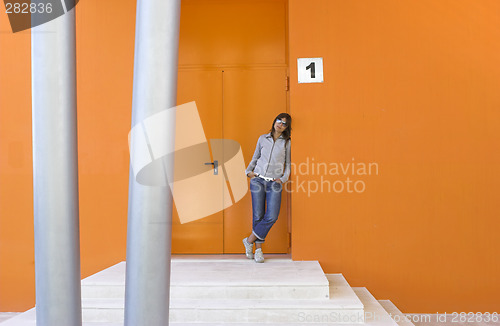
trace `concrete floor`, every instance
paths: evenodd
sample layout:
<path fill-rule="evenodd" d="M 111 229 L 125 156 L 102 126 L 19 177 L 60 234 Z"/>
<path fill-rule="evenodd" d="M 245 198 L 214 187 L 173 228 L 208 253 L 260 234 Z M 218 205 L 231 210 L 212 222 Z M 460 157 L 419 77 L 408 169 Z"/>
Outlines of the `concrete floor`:
<path fill-rule="evenodd" d="M 500 321 L 494 322 L 471 322 L 460 322 L 460 316 L 452 315 L 446 315 L 448 316 L 433 314 L 411 314 L 410 317 L 415 326 L 500 326 Z M 0 314 L 0 323 L 17 315 L 18 313 L 5 312 Z M 472 317 L 471 320 L 475 320 Z"/>
<path fill-rule="evenodd" d="M 13 317 L 19 313 L 5 312 L 0 312 L 0 323 L 4 321 Z"/>

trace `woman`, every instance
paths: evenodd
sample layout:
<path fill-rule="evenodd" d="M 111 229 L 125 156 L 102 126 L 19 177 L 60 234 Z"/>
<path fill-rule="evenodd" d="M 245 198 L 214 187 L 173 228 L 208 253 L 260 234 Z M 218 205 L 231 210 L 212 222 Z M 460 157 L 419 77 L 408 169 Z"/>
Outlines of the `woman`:
<path fill-rule="evenodd" d="M 246 174 L 250 179 L 250 189 L 252 197 L 253 223 L 253 228 L 252 232 L 248 237 L 243 239 L 246 255 L 250 259 L 254 259 L 253 248 L 254 242 L 256 247 L 255 254 L 255 261 L 259 263 L 264 263 L 264 257 L 262 251 L 262 246 L 269 231 L 276 221 L 279 215 L 281 200 L 282 184 L 288 180 L 290 173 L 290 146 L 291 124 L 292 120 L 289 114 L 285 113 L 281 113 L 273 120 L 272 127 L 269 133 L 260 136 L 252 159 L 246 170 Z"/>

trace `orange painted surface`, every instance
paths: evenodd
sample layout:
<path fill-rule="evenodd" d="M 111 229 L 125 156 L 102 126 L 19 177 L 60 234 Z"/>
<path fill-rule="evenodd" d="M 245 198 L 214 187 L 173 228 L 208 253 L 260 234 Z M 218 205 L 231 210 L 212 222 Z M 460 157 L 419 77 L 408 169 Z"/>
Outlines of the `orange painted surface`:
<path fill-rule="evenodd" d="M 342 272 L 352 286 L 365 286 L 379 299 L 389 298 L 404 312 L 440 312 L 499 311 L 500 269 L 498 232 L 500 211 L 498 195 L 500 152 L 500 91 L 500 2 L 493 0 L 430 1 L 366 0 L 289 0 L 289 33 L 291 84 L 290 100 L 294 126 L 293 161 L 297 164 L 311 160 L 328 163 L 375 162 L 379 168 L 379 175 L 350 175 L 350 181 L 363 181 L 367 189 L 361 193 L 338 193 L 325 191 L 311 194 L 301 190 L 292 194 L 292 254 L 294 259 L 318 259 L 326 272 Z M 297 59 L 303 57 L 324 57 L 324 82 L 320 84 L 297 84 Z M 300 179 L 307 182 L 321 181 L 321 176 L 310 171 Z M 326 174 L 323 179 L 333 183 L 337 180 L 347 182 L 347 176 Z"/>
<path fill-rule="evenodd" d="M 253 154 L 258 137 L 268 131 L 274 117 L 281 112 L 286 110 L 286 67 L 254 66 L 250 68 L 230 67 L 189 69 L 181 68 L 179 74 L 178 104 L 195 101 L 202 121 L 206 139 L 227 139 L 236 140 L 240 145 L 247 165 Z M 242 253 L 241 240 L 251 232 L 251 194 L 248 192 L 241 200 L 224 210 L 197 221 L 181 224 L 174 210 L 172 253 Z M 287 253 L 289 248 L 288 235 L 288 212 L 287 197 L 284 193 L 280 215 L 277 223 L 273 227 L 267 239 L 264 248 L 267 253 Z M 250 116 L 256 118 L 250 123 L 244 123 Z M 199 205 L 194 201 L 191 205 Z"/>
<path fill-rule="evenodd" d="M 207 142 L 211 139 L 222 139 L 222 72 L 217 70 L 199 71 L 201 70 L 186 70 L 180 69 L 178 77 L 178 104 L 188 103 L 195 100 L 202 125 Z M 176 208 L 173 210 L 172 225 L 172 253 L 183 253 L 220 254 L 224 252 L 224 236 L 223 232 L 224 224 L 222 211 L 216 213 L 199 220 L 181 224 Z M 223 191 L 223 185 L 221 182 L 214 191 Z M 193 128 L 193 125 L 182 127 L 185 128 Z M 193 201 L 192 205 L 200 205 Z M 208 158 L 206 162 L 212 161 Z M 207 156 L 211 156 L 209 152 Z"/>
<path fill-rule="evenodd" d="M 499 240 L 496 234 L 500 212 L 496 200 L 498 196 L 500 149 L 498 125 L 500 119 L 498 87 L 500 83 L 500 3 L 495 0 L 378 0 L 289 0 L 290 111 L 294 119 L 292 159 L 297 169 L 293 176 L 306 183 L 292 194 L 292 254 L 294 259 L 318 259 L 326 272 L 342 272 L 352 286 L 365 286 L 378 298 L 389 298 L 404 312 L 500 311 L 497 296 L 500 286 Z M 135 2 L 86 0 L 77 5 L 77 50 L 82 278 L 125 259 L 128 174 L 127 134 L 130 129 L 135 13 Z M 0 15 L 0 214 L 0 311 L 22 311 L 34 306 L 33 226 L 32 219 L 30 52 L 29 34 L 11 34 L 4 11 Z M 321 181 L 321 176 L 299 165 L 308 160 L 317 163 L 377 163 L 378 175 L 350 175 L 351 181 L 363 181 L 366 188 L 363 193 L 307 192 L 308 181 Z M 231 45 L 246 38 L 238 38 L 239 30 L 230 42 L 201 43 L 203 50 L 214 61 L 202 63 L 215 68 L 218 64 L 243 65 L 252 53 L 260 53 L 274 65 L 286 65 L 286 57 L 276 57 L 272 48 L 281 48 L 284 44 L 270 44 L 267 48 L 236 50 Z M 296 58 L 324 57 L 325 80 L 323 84 L 297 84 Z M 181 25 L 181 33 L 220 27 L 217 23 L 225 12 L 205 15 L 208 0 L 203 1 L 205 8 L 196 8 L 196 2 L 184 0 L 183 8 L 199 9 L 196 27 Z M 198 65 L 199 53 L 192 50 L 194 40 L 181 36 L 180 65 Z M 253 9 L 243 1 L 233 2 L 243 6 L 231 12 L 230 19 L 246 21 L 245 14 Z M 346 181 L 346 176 L 327 175 L 322 179 L 326 182 Z M 222 57 L 212 49 L 221 49 Z"/>
<path fill-rule="evenodd" d="M 76 7 L 77 35 L 77 78 L 81 255 L 82 277 L 85 277 L 125 259 L 129 160 L 127 138 L 130 128 L 132 93 L 135 22 L 135 2 L 120 3 L 89 0 L 80 2 Z M 32 190 L 30 66 L 30 32 L 11 34 L 6 14 L 2 11 L 0 15 L 1 22 L 0 47 L 0 93 L 0 174 L 0 311 L 23 311 L 35 305 Z M 270 68 L 285 65 L 285 0 L 232 2 L 230 6 L 223 1 L 214 2 L 217 6 L 207 6 L 207 1 L 185 0 L 182 4 L 180 57 L 178 62 L 183 69 L 204 68 L 217 69 L 223 66 L 241 69 L 264 64 Z M 205 129 L 220 122 L 207 109 L 202 117 Z M 244 147 L 245 160 L 249 160 L 248 152 L 254 149 L 254 142 L 251 149 Z M 282 219 L 283 229 L 288 230 L 286 219 Z M 257 141 L 258 134 L 251 136 L 253 142 Z M 259 15 L 260 23 L 256 24 L 255 15 Z M 277 251 L 285 250 L 280 242 Z M 281 111 L 286 108 L 276 107 L 272 109 Z M 236 115 L 238 121 L 246 119 Z M 229 250 L 234 253 L 234 244 Z M 257 49 L 254 44 L 262 44 Z"/>
<path fill-rule="evenodd" d="M 76 6 L 77 58 L 77 86 L 79 165 L 80 230 L 81 238 L 81 276 L 85 277 L 125 259 L 129 160 L 127 136 L 130 129 L 135 18 L 135 2 L 117 5 L 112 2 L 82 1 Z M 0 171 L 1 175 L 0 196 L 0 311 L 24 311 L 35 305 L 34 270 L 31 120 L 30 31 L 12 34 L 3 9 L 0 14 L 1 27 L 0 42 Z"/>
<path fill-rule="evenodd" d="M 32 175 L 31 121 L 31 88 L 30 33 L 23 32 L 12 34 L 5 10 L 1 9 L 0 14 L 0 311 L 22 311 L 18 309 L 28 308 L 34 305 L 34 253 Z"/>
<path fill-rule="evenodd" d="M 126 259 L 126 234 L 129 166 L 128 136 L 131 126 L 131 115 L 135 21 L 135 2 L 122 3 L 95 1 L 80 1 L 76 7 L 77 76 L 78 134 L 81 253 L 81 272 L 83 278 Z"/>
<path fill-rule="evenodd" d="M 223 121 L 224 125 L 224 138 L 236 140 L 240 143 L 246 164 L 250 162 L 259 136 L 269 131 L 273 120 L 279 113 L 287 111 L 286 102 L 287 93 L 286 88 L 286 77 L 287 69 L 283 67 L 256 67 L 252 69 L 225 69 L 224 74 L 225 88 Z M 249 191 L 244 198 L 224 211 L 224 244 L 226 253 L 241 253 L 241 239 L 250 234 L 252 222 L 251 215 L 252 210 L 251 201 L 251 194 Z M 289 253 L 289 224 L 288 195 L 282 191 L 282 197 L 279 218 L 270 231 L 262 250 L 266 253 Z"/>
<path fill-rule="evenodd" d="M 285 11 L 286 0 L 239 0 L 235 1 L 223 0 L 182 0 L 180 31 L 180 48 L 179 65 L 182 67 L 186 65 L 214 65 L 218 66 L 268 64 L 284 64 L 286 60 L 285 55 L 285 24 L 286 20 Z"/>
<path fill-rule="evenodd" d="M 190 0 L 182 2 L 181 19 L 178 96 L 178 104 L 196 101 L 207 139 L 220 138 L 235 140 L 240 144 L 247 165 L 253 154 L 258 137 L 269 130 L 273 118 L 278 114 L 287 110 L 287 93 L 285 85 L 287 75 L 285 38 L 286 28 L 286 2 L 282 0 L 264 1 L 219 1 Z M 174 211 L 172 252 L 177 253 L 243 253 L 241 240 L 251 232 L 251 197 L 249 192 L 241 200 L 225 210 L 198 221 L 181 224 Z M 267 253 L 287 253 L 289 248 L 288 197 L 284 195 L 279 219 L 268 236 L 264 249 Z"/>

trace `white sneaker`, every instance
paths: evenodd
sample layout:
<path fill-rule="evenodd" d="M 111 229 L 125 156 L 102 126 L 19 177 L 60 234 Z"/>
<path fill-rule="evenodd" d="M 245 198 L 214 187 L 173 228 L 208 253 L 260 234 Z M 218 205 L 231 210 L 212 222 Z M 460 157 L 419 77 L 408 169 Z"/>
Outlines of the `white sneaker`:
<path fill-rule="evenodd" d="M 264 261 L 264 256 L 262 252 L 262 250 L 263 249 L 259 248 L 255 250 L 255 261 L 258 263 L 263 263 Z"/>
<path fill-rule="evenodd" d="M 249 259 L 253 259 L 254 258 L 253 251 L 253 244 L 251 244 L 248 242 L 248 238 L 244 238 L 243 241 L 243 245 L 244 243 L 246 257 Z"/>

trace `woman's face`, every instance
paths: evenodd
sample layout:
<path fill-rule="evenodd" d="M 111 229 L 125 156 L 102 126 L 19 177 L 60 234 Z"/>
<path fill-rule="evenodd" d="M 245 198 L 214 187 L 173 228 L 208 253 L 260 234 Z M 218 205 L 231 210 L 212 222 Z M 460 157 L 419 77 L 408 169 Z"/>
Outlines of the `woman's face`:
<path fill-rule="evenodd" d="M 280 133 L 282 133 L 288 126 L 287 118 L 285 117 L 284 117 L 280 119 L 276 119 L 274 126 L 275 130 Z"/>

